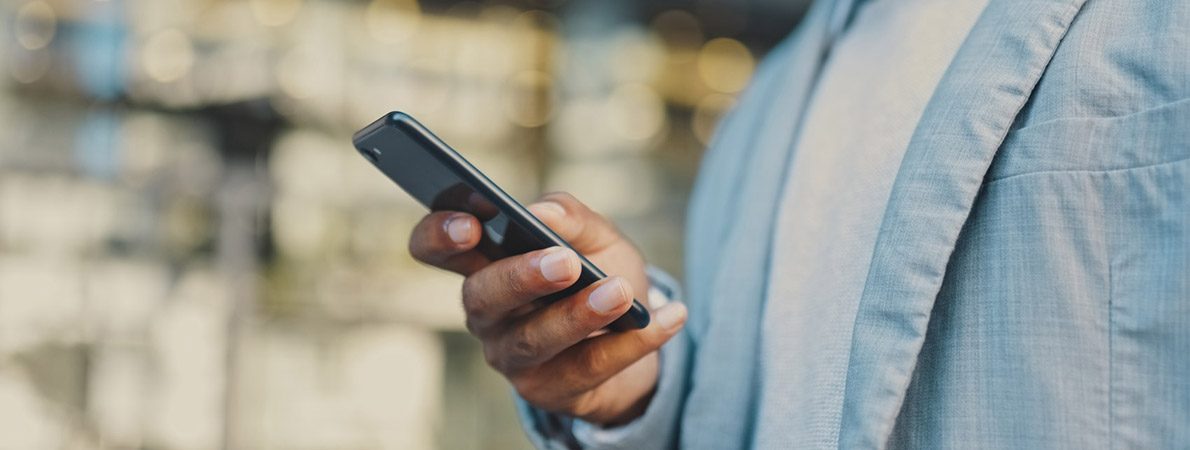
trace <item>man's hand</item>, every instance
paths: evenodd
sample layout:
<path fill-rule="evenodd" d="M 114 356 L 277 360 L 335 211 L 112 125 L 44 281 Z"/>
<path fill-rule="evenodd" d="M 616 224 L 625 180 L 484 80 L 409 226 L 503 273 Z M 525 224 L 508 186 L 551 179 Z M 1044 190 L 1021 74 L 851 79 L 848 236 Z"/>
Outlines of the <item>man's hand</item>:
<path fill-rule="evenodd" d="M 613 425 L 625 423 L 643 414 L 657 383 L 659 368 L 658 348 L 677 333 L 686 320 L 686 308 L 675 301 L 654 311 L 650 326 L 640 330 L 591 336 L 627 311 L 634 297 L 645 302 L 649 286 L 641 253 L 608 221 L 568 194 L 549 194 L 527 208 L 575 248 L 611 276 L 571 296 L 539 309 L 532 306 L 533 300 L 561 290 L 575 283 L 582 268 L 575 252 L 563 247 L 553 247 L 491 262 L 474 248 L 481 238 L 481 225 L 475 217 L 461 212 L 437 212 L 427 215 L 414 229 L 410 243 L 411 253 L 420 261 L 465 275 L 462 298 L 468 330 L 482 341 L 487 363 L 505 376 L 527 402 L 545 410 L 577 417 L 596 424 Z"/>

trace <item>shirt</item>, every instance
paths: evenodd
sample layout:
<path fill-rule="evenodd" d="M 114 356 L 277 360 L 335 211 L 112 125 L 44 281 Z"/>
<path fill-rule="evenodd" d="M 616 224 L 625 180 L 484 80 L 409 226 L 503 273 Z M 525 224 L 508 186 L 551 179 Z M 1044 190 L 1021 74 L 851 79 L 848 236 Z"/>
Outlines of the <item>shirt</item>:
<path fill-rule="evenodd" d="M 687 222 L 685 299 L 691 311 L 684 331 L 663 347 L 657 390 L 643 415 L 622 427 L 549 427 L 522 401 L 529 436 L 538 447 L 641 448 L 1177 448 L 1190 440 L 1190 271 L 1190 86 L 1184 45 L 1190 41 L 1190 3 L 1155 0 L 998 0 L 988 3 L 965 34 L 935 22 L 903 37 L 902 50 L 960 41 L 916 119 L 907 121 L 910 137 L 857 121 L 833 131 L 867 136 L 824 137 L 868 144 L 896 154 L 898 140 L 907 144 L 895 156 L 858 147 L 834 162 L 810 146 L 824 101 L 847 42 L 878 3 L 862 4 L 855 14 L 839 14 L 834 1 L 817 1 L 798 31 L 771 52 L 739 104 L 719 128 L 695 186 Z M 846 186 L 798 186 L 797 174 L 818 157 L 818 167 L 847 166 L 825 181 L 868 186 L 858 194 Z M 889 96 L 885 113 L 917 110 L 921 98 Z M 870 89 L 860 81 L 835 97 L 862 102 Z M 822 275 L 797 285 L 785 282 L 801 269 Z M 896 166 L 891 187 L 872 174 Z M 874 214 L 837 203 L 855 201 L 884 211 Z M 831 260 L 835 251 L 851 254 L 845 261 Z M 799 235 L 794 225 L 820 230 Z"/>

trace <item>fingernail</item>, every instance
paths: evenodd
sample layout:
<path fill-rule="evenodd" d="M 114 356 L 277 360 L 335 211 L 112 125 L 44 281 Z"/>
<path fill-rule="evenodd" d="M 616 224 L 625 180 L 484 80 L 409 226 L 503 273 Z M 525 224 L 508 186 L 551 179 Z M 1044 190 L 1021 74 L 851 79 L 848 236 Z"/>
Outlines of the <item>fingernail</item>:
<path fill-rule="evenodd" d="M 657 323 L 663 328 L 667 330 L 672 330 L 680 325 L 685 321 L 687 313 L 685 306 L 681 303 L 677 302 L 671 302 L 659 309 L 654 311 L 654 316 Z"/>
<path fill-rule="evenodd" d="M 531 208 L 535 214 L 540 213 L 550 214 L 562 217 L 566 215 L 565 209 L 558 203 L 550 201 L 546 201 L 533 204 Z"/>
<path fill-rule="evenodd" d="M 625 303 L 627 298 L 625 285 L 622 278 L 614 276 L 593 291 L 588 298 L 589 306 L 596 312 L 603 314 L 613 310 Z"/>
<path fill-rule="evenodd" d="M 453 242 L 461 245 L 469 242 L 472 231 L 472 222 L 464 216 L 460 215 L 449 218 L 445 224 L 445 228 L 448 235 Z"/>
<path fill-rule="evenodd" d="M 569 279 L 574 270 L 577 265 L 577 261 L 572 250 L 562 247 L 554 247 L 546 252 L 539 260 L 539 269 L 543 277 L 547 280 L 553 282 L 560 282 Z"/>

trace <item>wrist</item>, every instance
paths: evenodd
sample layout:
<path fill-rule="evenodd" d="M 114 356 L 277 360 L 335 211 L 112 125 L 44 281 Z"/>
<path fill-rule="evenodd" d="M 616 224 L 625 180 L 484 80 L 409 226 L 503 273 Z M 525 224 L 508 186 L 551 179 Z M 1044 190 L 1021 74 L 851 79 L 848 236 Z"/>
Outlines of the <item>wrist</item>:
<path fill-rule="evenodd" d="M 612 414 L 605 418 L 582 418 L 588 422 L 606 428 L 613 428 L 625 425 L 642 416 L 643 416 L 656 391 L 655 385 L 654 388 L 649 390 L 647 393 L 634 401 L 625 409 L 616 414 Z"/>

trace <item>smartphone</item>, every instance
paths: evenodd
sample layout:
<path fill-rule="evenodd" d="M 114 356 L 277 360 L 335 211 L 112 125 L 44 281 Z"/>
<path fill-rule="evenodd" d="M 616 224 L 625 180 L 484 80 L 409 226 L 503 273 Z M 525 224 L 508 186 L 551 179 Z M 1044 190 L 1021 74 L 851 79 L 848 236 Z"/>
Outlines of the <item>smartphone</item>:
<path fill-rule="evenodd" d="M 486 256 L 494 260 L 555 246 L 572 247 L 454 150 L 412 117 L 400 112 L 391 112 L 354 134 L 352 143 L 364 157 L 405 191 L 432 211 L 458 211 L 472 214 L 481 221 L 483 233 L 477 249 Z M 536 300 L 537 304 L 543 306 L 573 294 L 607 276 L 598 268 L 579 253 L 582 269 L 581 274 L 575 283 L 562 291 Z M 608 326 L 609 330 L 618 331 L 644 328 L 650 321 L 648 310 L 638 301 L 634 300 L 631 309 Z"/>

